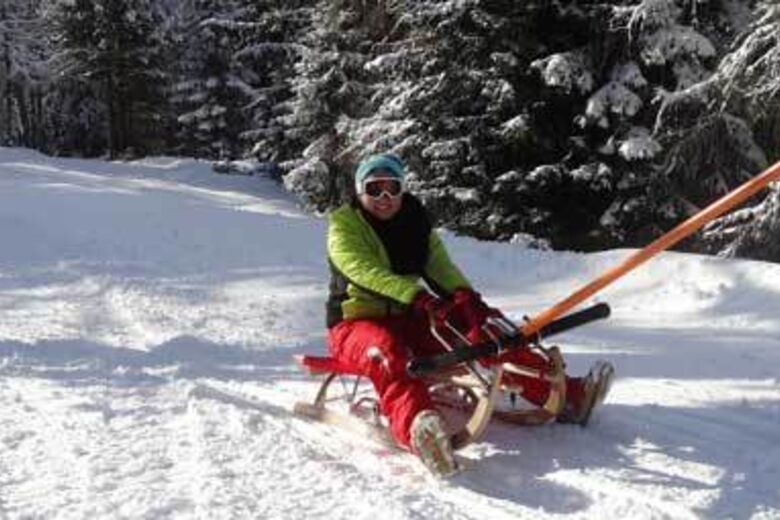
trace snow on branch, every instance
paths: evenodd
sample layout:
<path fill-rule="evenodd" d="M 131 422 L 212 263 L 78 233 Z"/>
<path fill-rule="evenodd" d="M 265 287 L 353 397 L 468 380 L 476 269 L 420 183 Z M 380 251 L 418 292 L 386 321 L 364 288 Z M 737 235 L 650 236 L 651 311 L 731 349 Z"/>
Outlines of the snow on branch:
<path fill-rule="evenodd" d="M 630 90 L 624 85 L 615 81 L 610 81 L 591 96 L 588 101 L 585 112 L 586 118 L 590 121 L 595 121 L 601 127 L 605 128 L 609 127 L 608 116 L 612 114 L 631 118 L 640 110 L 643 104 L 641 98 Z"/>
<path fill-rule="evenodd" d="M 594 84 L 594 79 L 586 58 L 581 51 L 573 51 L 553 54 L 545 58 L 536 60 L 531 63 L 531 68 L 539 71 L 545 84 L 552 87 L 560 88 L 569 93 L 575 88 L 583 95 L 593 90 Z"/>
<path fill-rule="evenodd" d="M 671 64 L 673 72 L 677 80 L 677 88 L 686 88 L 706 78 L 709 74 L 702 62 L 716 57 L 716 49 L 710 40 L 690 26 L 681 24 L 683 12 L 674 0 L 644 0 L 634 8 L 629 18 L 628 27 L 629 40 L 638 47 L 640 59 L 644 65 L 654 67 L 663 67 Z"/>
<path fill-rule="evenodd" d="M 662 151 L 662 147 L 651 135 L 649 130 L 643 127 L 632 127 L 629 131 L 627 136 L 620 143 L 618 147 L 618 154 L 628 161 L 645 160 L 652 159 Z"/>

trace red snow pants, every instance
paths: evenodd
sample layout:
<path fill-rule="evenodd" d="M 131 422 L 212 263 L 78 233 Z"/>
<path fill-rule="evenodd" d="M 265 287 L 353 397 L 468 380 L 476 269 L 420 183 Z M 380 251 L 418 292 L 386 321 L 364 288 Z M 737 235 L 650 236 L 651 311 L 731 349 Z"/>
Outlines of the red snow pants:
<path fill-rule="evenodd" d="M 434 408 L 427 386 L 422 380 L 409 376 L 406 371 L 407 362 L 412 358 L 429 356 L 444 351 L 443 347 L 430 332 L 427 319 L 404 315 L 372 319 L 344 320 L 329 330 L 329 347 L 331 356 L 348 365 L 372 381 L 379 398 L 380 412 L 388 418 L 392 435 L 400 445 L 408 447 L 410 443 L 410 427 L 416 415 L 421 411 Z M 550 383 L 540 379 L 511 374 L 512 383 L 522 386 L 521 396 L 531 403 L 540 406 L 546 401 L 550 390 Z M 500 357 L 502 361 L 544 370 L 550 369 L 548 361 L 530 349 L 521 349 Z M 567 378 L 567 398 L 578 399 L 581 394 L 581 379 Z"/>

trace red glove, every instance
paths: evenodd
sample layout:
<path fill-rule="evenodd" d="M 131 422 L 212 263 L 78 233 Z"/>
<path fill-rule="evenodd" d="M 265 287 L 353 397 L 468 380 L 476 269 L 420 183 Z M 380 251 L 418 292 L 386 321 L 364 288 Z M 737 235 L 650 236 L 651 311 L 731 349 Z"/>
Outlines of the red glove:
<path fill-rule="evenodd" d="M 489 307 L 482 299 L 479 293 L 471 289 L 462 288 L 464 289 L 457 289 L 453 294 L 453 301 L 460 317 L 465 325 L 465 334 L 468 340 L 473 343 L 479 343 L 482 339 L 482 329 L 489 317 L 504 318 L 503 314 L 497 309 Z"/>
<path fill-rule="evenodd" d="M 422 289 L 415 297 L 411 305 L 412 312 L 418 316 L 434 320 L 436 325 L 440 325 L 449 319 L 455 305 L 452 301 L 441 299 Z"/>

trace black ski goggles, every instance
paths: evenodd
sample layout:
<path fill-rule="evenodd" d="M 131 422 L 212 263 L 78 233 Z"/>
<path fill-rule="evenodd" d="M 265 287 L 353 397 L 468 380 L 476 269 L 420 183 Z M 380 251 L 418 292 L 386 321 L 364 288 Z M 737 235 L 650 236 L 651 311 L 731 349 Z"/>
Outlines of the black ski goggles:
<path fill-rule="evenodd" d="M 366 180 L 363 185 L 363 192 L 374 199 L 380 199 L 385 193 L 391 198 L 399 197 L 403 192 L 403 183 L 401 180 L 394 178 L 378 178 Z"/>

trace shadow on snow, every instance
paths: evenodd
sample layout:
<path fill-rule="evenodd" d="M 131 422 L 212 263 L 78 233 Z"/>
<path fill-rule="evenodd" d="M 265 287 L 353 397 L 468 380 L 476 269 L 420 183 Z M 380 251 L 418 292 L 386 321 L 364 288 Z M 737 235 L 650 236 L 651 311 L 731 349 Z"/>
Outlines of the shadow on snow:
<path fill-rule="evenodd" d="M 495 423 L 487 432 L 485 443 L 493 446 L 473 469 L 457 477 L 453 483 L 479 494 L 563 515 L 586 511 L 594 500 L 577 487 L 592 477 L 597 493 L 621 495 L 629 488 L 628 500 L 637 501 L 646 485 L 649 492 L 660 485 L 684 490 L 686 494 L 711 493 L 713 498 L 698 509 L 668 501 L 648 492 L 647 506 L 656 512 L 673 516 L 687 511 L 713 517 L 746 517 L 778 504 L 768 503 L 776 493 L 777 476 L 780 472 L 780 452 L 775 443 L 776 426 L 780 418 L 780 401 L 753 401 L 747 406 L 716 402 L 707 407 L 683 407 L 606 405 L 589 429 L 564 424 L 525 429 Z M 175 380 L 213 379 L 236 382 L 286 382 L 309 380 L 293 365 L 292 354 L 324 352 L 320 342 L 261 351 L 242 347 L 216 344 L 183 335 L 147 351 L 113 347 L 81 341 L 44 341 L 33 345 L 16 342 L 0 342 L 0 376 L 53 379 L 69 386 L 111 385 L 116 387 L 159 385 Z M 667 358 L 655 364 L 657 370 L 640 370 L 641 360 L 631 360 L 635 377 L 670 377 Z M 578 365 L 591 356 L 573 353 L 566 356 Z M 704 468 L 705 476 L 687 475 L 685 468 Z M 669 461 L 669 465 L 646 463 L 649 456 Z M 740 372 L 720 376 L 747 375 Z M 628 354 L 620 361 L 630 361 Z"/>

